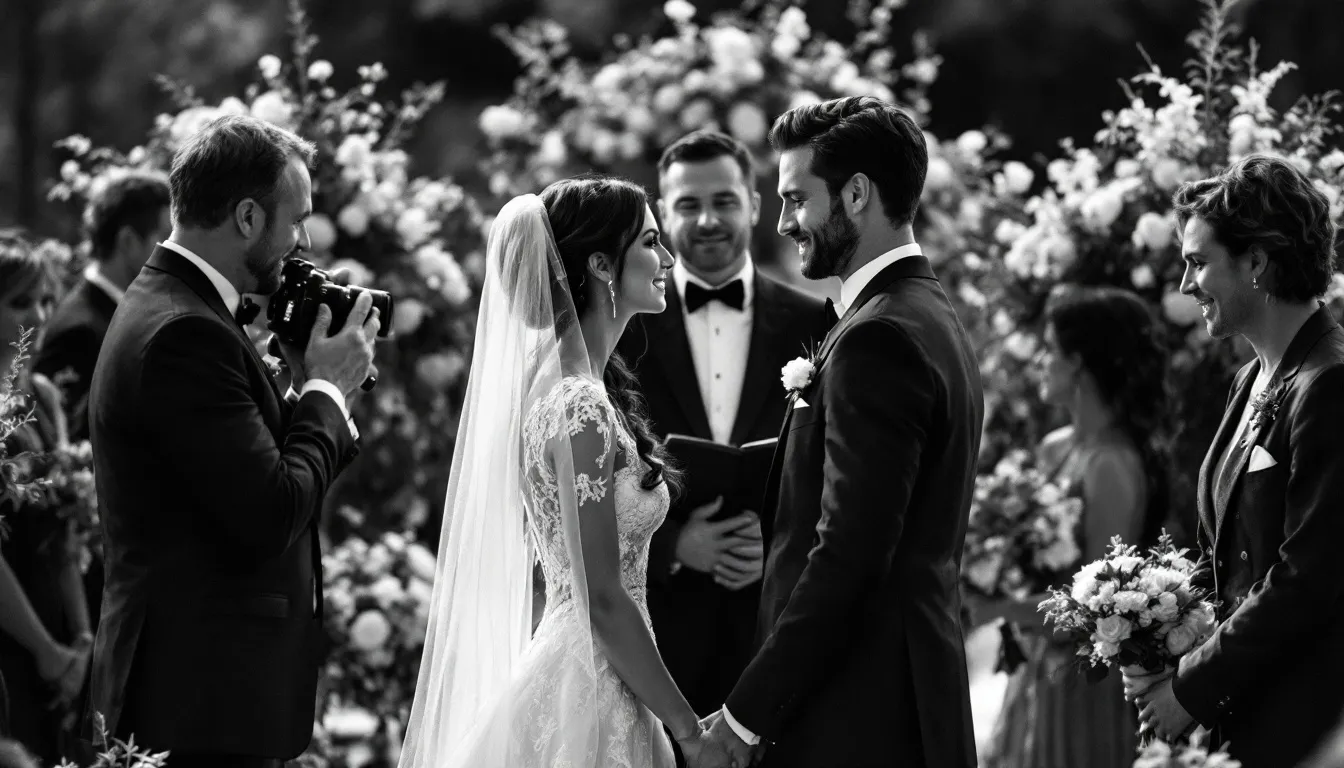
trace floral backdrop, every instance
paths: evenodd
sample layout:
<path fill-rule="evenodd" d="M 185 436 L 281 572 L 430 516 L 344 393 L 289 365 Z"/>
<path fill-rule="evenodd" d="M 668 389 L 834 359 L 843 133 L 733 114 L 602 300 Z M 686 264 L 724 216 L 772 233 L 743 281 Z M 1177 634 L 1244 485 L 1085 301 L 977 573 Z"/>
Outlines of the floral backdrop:
<path fill-rule="evenodd" d="M 893 46 L 892 22 L 905 0 L 855 0 L 848 5 L 854 38 L 846 44 L 811 29 L 805 10 L 784 0 L 746 0 L 739 9 L 707 18 L 687 0 L 666 2 L 664 33 L 637 40 L 616 39 L 602 61 L 587 63 L 572 54 L 563 27 L 540 19 L 500 32 L 524 67 L 511 98 L 481 111 L 477 124 L 490 150 L 475 169 L 489 193 L 479 202 L 457 180 L 416 176 L 402 147 L 443 93 L 441 85 L 415 86 L 389 102 L 379 92 L 388 74 L 379 63 L 342 73 L 317 55 L 318 45 L 296 0 L 290 11 L 291 45 L 283 54 L 261 57 L 252 84 L 238 94 L 199 95 L 187 84 L 163 82 L 177 107 L 159 118 L 143 144 L 125 151 L 96 147 L 79 135 L 60 142 L 67 158 L 50 197 L 78 207 L 109 172 L 136 166 L 166 168 L 175 148 L 210 118 L 222 114 L 251 114 L 292 129 L 317 143 L 310 256 L 322 267 L 349 269 L 354 283 L 394 293 L 393 338 L 379 346 L 379 385 L 356 406 L 364 450 L 331 495 L 325 530 L 326 615 L 332 647 L 307 762 L 356 767 L 394 764 L 420 658 L 442 503 L 467 367 L 489 214 L 508 196 L 587 169 L 618 172 L 649 184 L 660 149 L 687 130 L 717 126 L 744 141 L 760 159 L 762 194 L 769 199 L 775 164 L 764 139 L 773 118 L 792 106 L 850 94 L 871 94 L 903 104 L 927 127 L 933 110 L 925 94 L 941 62 L 921 33 L 904 49 Z M 1060 416 L 1043 407 L 1037 392 L 1041 308 L 1059 281 L 1117 284 L 1143 295 L 1162 319 L 1173 351 L 1170 374 L 1182 384 L 1173 431 L 1176 479 L 1192 479 L 1219 417 L 1225 391 L 1246 350 L 1207 338 L 1194 303 L 1177 292 L 1182 268 L 1169 198 L 1179 182 L 1212 174 L 1249 151 L 1277 153 L 1303 168 L 1331 200 L 1337 220 L 1344 214 L 1344 161 L 1332 97 L 1305 99 L 1281 114 L 1269 107 L 1269 97 L 1292 63 L 1264 69 L 1227 21 L 1226 6 L 1207 0 L 1205 23 L 1191 35 L 1192 63 L 1178 76 L 1150 67 L 1117 90 L 1117 110 L 1105 113 L 1090 143 L 1062 143 L 1057 156 L 1030 163 L 1005 159 L 1012 138 L 988 127 L 947 138 L 926 133 L 931 158 L 917 232 L 980 355 L 987 400 L 982 462 L 988 486 L 1004 459 L 1034 446 Z M 1188 483 L 1175 489 L 1173 520 L 1192 518 L 1193 495 Z M 1344 306 L 1344 280 L 1338 277 L 1328 298 L 1337 311 Z M 68 275 L 78 275 L 82 256 L 63 261 Z M 252 328 L 260 346 L 266 334 L 260 321 Z"/>

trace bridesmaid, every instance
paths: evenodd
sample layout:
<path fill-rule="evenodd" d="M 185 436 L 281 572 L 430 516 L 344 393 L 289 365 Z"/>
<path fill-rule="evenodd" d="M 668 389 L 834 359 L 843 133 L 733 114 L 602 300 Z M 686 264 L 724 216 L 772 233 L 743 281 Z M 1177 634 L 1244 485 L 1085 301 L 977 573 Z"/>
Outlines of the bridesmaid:
<path fill-rule="evenodd" d="M 8 720 L 1 734 L 22 742 L 44 765 L 56 765 L 62 757 L 81 758 L 75 734 L 75 702 L 82 689 L 92 637 L 74 533 L 53 511 L 24 504 L 0 507 L 7 531 L 0 543 L 0 675 L 8 700 Z M 17 351 L 13 345 L 22 329 L 35 329 L 29 340 L 36 347 L 41 329 L 54 304 L 55 278 L 50 268 L 19 236 L 0 232 L 0 370 L 8 370 Z M 25 451 L 46 452 L 66 442 L 66 428 L 57 387 L 44 377 L 31 373 L 25 364 L 14 386 L 27 397 L 34 419 L 16 430 L 7 441 L 8 456 L 16 456 Z"/>
<path fill-rule="evenodd" d="M 1214 730 L 1214 743 L 1230 742 L 1230 754 L 1246 768 L 1295 766 L 1330 732 L 1344 708 L 1344 583 L 1340 571 L 1344 518 L 1344 332 L 1319 301 L 1334 278 L 1337 229 L 1327 197 L 1290 161 L 1255 154 L 1241 160 L 1216 177 L 1186 184 L 1174 194 L 1186 268 L 1181 290 L 1200 303 L 1209 336 L 1220 339 L 1240 335 L 1256 355 L 1235 377 L 1222 422 L 1199 475 L 1199 546 L 1214 563 L 1210 585 L 1221 602 L 1220 625 L 1209 640 L 1183 657 L 1175 674 L 1143 690 L 1152 679 L 1134 680 L 1145 719 L 1160 734 L 1180 734 L 1198 723 Z"/>
<path fill-rule="evenodd" d="M 1067 411 L 1070 423 L 1047 436 L 1038 449 L 1039 465 L 1070 493 L 1084 499 L 1084 513 L 1078 532 L 1083 563 L 1103 557 L 1113 535 L 1143 547 L 1155 543 L 1168 510 L 1165 456 L 1161 441 L 1168 403 L 1165 381 L 1166 360 L 1157 325 L 1144 301 L 1132 293 L 1115 288 L 1061 286 L 1047 302 L 1042 399 Z M 1024 661 L 1012 675 L 984 764 L 996 768 L 1129 768 L 1135 758 L 1137 722 L 1134 707 L 1126 702 L 1118 674 L 1092 686 L 1073 671 L 1074 647 L 1049 635 L 1035 607 L 1046 595 L 1038 594 L 1021 601 L 992 604 L 987 611 L 1015 623 Z"/>

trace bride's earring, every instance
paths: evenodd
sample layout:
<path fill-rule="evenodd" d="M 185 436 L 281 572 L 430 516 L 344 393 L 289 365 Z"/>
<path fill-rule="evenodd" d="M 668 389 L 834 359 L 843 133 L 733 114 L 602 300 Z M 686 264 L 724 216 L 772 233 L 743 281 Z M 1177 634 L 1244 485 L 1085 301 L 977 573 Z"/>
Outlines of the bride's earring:
<path fill-rule="evenodd" d="M 608 284 L 612 307 L 612 316 L 614 320 L 617 316 L 616 307 L 616 299 L 614 287 L 614 280 L 609 280 Z"/>

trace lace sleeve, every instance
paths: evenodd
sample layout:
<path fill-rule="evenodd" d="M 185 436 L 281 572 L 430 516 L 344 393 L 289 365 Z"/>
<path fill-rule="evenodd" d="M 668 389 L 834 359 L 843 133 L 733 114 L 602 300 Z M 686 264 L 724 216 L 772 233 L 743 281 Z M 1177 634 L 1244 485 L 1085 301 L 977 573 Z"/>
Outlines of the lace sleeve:
<path fill-rule="evenodd" d="M 564 403 L 565 425 L 573 453 L 575 490 L 578 506 L 604 501 L 609 493 L 614 467 L 614 435 L 611 410 L 604 393 L 591 382 L 576 382 L 566 387 Z"/>

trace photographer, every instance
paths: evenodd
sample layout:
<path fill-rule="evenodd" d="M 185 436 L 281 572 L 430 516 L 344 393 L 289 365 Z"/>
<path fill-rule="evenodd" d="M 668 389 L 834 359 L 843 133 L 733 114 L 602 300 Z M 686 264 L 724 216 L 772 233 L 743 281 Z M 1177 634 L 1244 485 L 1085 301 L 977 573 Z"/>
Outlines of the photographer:
<path fill-rule="evenodd" d="M 380 319 L 367 292 L 361 292 L 340 328 L 326 305 L 320 308 L 305 347 L 282 346 L 298 397 L 284 398 L 241 325 L 240 293 L 271 295 L 281 287 L 282 261 L 308 247 L 305 220 L 312 211 L 310 174 L 315 147 L 293 134 L 251 117 L 223 117 L 208 124 L 176 153 L 170 176 L 173 229 L 126 292 L 113 318 L 93 379 L 89 414 L 106 550 L 104 602 L 93 654 L 90 709 L 104 718 L 108 735 L 130 736 L 155 751 L 171 750 L 173 766 L 273 766 L 304 751 L 310 741 L 323 636 L 318 522 L 323 498 L 334 479 L 356 454 L 357 433 L 346 404 L 370 374 Z"/>

